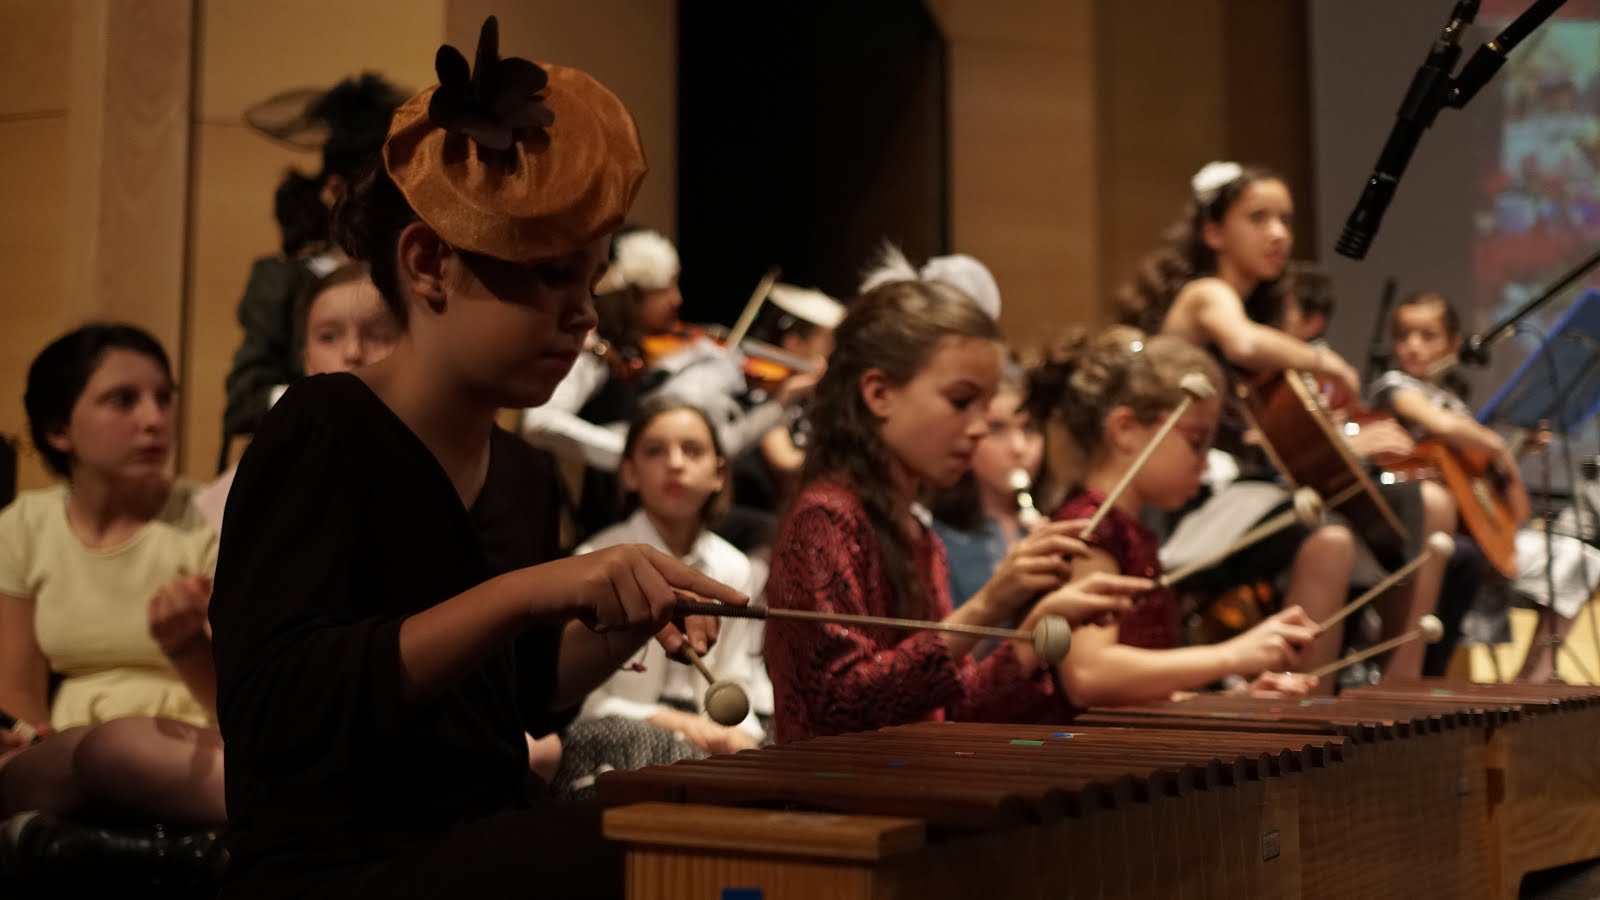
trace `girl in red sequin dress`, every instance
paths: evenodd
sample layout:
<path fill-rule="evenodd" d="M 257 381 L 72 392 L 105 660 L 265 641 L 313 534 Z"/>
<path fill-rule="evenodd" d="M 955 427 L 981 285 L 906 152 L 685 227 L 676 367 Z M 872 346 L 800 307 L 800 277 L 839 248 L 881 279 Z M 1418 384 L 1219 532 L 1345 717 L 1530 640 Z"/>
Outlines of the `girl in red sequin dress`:
<path fill-rule="evenodd" d="M 1197 371 L 1218 386 L 1222 375 L 1215 361 L 1203 351 L 1174 336 L 1148 336 L 1130 327 L 1114 327 L 1092 338 L 1080 335 L 1065 342 L 1034 375 L 1033 400 L 1040 407 L 1059 411 L 1085 464 L 1083 476 L 1055 517 L 1075 519 L 1092 516 L 1185 396 L 1178 386 L 1183 375 Z M 1179 612 L 1173 590 L 1163 587 L 1140 598 L 1132 610 L 1113 623 L 1087 625 L 1074 631 L 1072 651 L 1059 665 L 1060 683 L 1075 706 L 1131 704 L 1163 699 L 1175 691 L 1199 688 L 1232 675 L 1253 678 L 1256 690 L 1301 693 L 1315 685 L 1315 679 L 1283 672 L 1298 663 L 1298 649 L 1312 639 L 1316 626 L 1290 596 L 1288 608 L 1229 641 L 1209 646 L 1179 647 Z M 1074 564 L 1075 577 L 1112 573 L 1155 579 L 1161 576 L 1157 538 L 1138 519 L 1142 507 L 1178 508 L 1198 490 L 1220 413 L 1220 397 L 1193 403 L 1125 490 L 1092 536 L 1088 556 Z"/>
<path fill-rule="evenodd" d="M 1082 523 L 1056 523 L 1018 543 L 989 582 L 955 613 L 950 606 L 944 548 L 915 512 L 915 500 L 928 487 L 949 487 L 968 469 L 975 444 L 985 434 L 987 405 L 1001 378 L 1003 352 L 996 323 L 961 292 L 936 281 L 896 281 L 874 288 L 855 301 L 836 333 L 836 347 L 812 405 L 813 437 L 802 490 L 779 532 L 767 589 L 771 607 L 991 625 L 1017 621 L 1026 629 L 1047 613 L 1076 622 L 1125 610 L 1128 595 L 1151 587 L 1146 579 L 1104 576 L 1066 588 L 1072 570 L 1066 558 L 1087 549 L 1070 536 Z M 766 654 L 773 687 L 778 742 L 945 717 L 1000 721 L 1065 721 L 1071 714 L 1059 683 L 1026 646 L 1011 641 L 977 663 L 970 656 L 977 639 L 956 635 L 774 620 L 768 623 Z"/>

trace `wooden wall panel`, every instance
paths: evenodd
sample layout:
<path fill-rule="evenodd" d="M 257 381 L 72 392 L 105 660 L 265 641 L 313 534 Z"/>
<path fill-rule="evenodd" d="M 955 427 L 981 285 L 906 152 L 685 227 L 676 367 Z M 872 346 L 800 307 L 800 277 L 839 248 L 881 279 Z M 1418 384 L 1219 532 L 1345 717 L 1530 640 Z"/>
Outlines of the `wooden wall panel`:
<path fill-rule="evenodd" d="M 1099 289 L 1104 306 L 1113 319 L 1112 296 L 1132 274 L 1141 258 L 1158 246 L 1160 234 L 1186 209 L 1190 176 L 1209 160 L 1227 157 L 1223 57 L 1223 0 L 1130 0 L 1101 6 L 1096 26 L 1097 78 L 1102 102 L 1096 131 L 1101 152 L 1102 203 L 1098 216 L 1104 276 Z"/>
<path fill-rule="evenodd" d="M 432 62 L 444 28 L 444 0 L 392 0 L 382 3 L 353 0 L 201 0 L 199 111 L 202 118 L 238 125 L 244 109 L 276 92 L 297 87 L 324 87 L 364 70 L 379 71 L 409 90 L 418 90 L 434 82 Z"/>
<path fill-rule="evenodd" d="M 58 304 L 68 251 L 64 214 L 71 7 L 42 0 L 0 0 L 0 82 L 15 87 L 0 96 L 0 265 L 7 274 L 7 295 L 0 307 L 0 434 L 27 442 L 22 397 L 27 367 L 34 355 L 65 324 Z M 50 480 L 36 456 L 23 449 L 18 486 L 24 489 L 45 485 Z"/>
<path fill-rule="evenodd" d="M 241 336 L 235 313 L 253 259 L 277 252 L 279 237 L 272 215 L 272 192 L 289 165 L 310 173 L 321 167 L 318 155 L 285 148 L 245 126 L 244 109 L 283 90 L 329 85 L 365 70 L 377 71 L 410 90 L 433 83 L 432 61 L 444 23 L 443 0 L 405 0 L 376 7 L 361 0 L 289 0 L 267 4 L 237 0 L 203 0 L 201 7 L 198 118 L 195 129 L 195 161 L 191 188 L 194 220 L 190 245 L 185 367 L 184 452 L 179 467 L 194 478 L 214 475 L 225 402 L 224 380 Z"/>
<path fill-rule="evenodd" d="M 147 328 L 171 350 L 179 348 L 186 226 L 193 8 L 189 0 L 79 0 L 73 5 L 67 151 L 66 227 L 75 251 L 66 264 L 61 302 L 70 315 L 127 321 Z"/>
<path fill-rule="evenodd" d="M 1228 0 L 1223 20 L 1227 43 L 1225 52 L 1226 144 L 1231 157 L 1267 166 L 1283 175 L 1296 203 L 1296 257 L 1318 257 L 1313 181 L 1308 30 L 1306 4 L 1279 0 Z"/>
<path fill-rule="evenodd" d="M 224 380 L 242 336 L 235 313 L 254 259 L 275 253 L 279 239 L 270 201 L 277 182 L 287 167 L 316 168 L 315 157 L 270 142 L 248 128 L 217 122 L 201 122 L 195 128 L 192 256 L 189 261 L 190 295 L 187 313 L 186 376 L 183 388 L 186 437 L 183 471 L 200 480 L 214 475 L 225 403 Z"/>
<path fill-rule="evenodd" d="M 0 119 L 45 114 L 64 114 L 67 104 L 71 16 L 68 4 L 44 0 L 0 0 L 0 83 L 10 87 L 0 94 Z"/>
<path fill-rule="evenodd" d="M 632 218 L 675 238 L 677 231 L 677 5 L 675 0 L 521 0 L 515 4 L 496 0 L 447 0 L 446 36 L 470 58 L 483 20 L 492 13 L 499 19 L 502 53 L 582 68 L 606 85 L 626 104 L 636 119 L 651 168 L 633 208 Z"/>
<path fill-rule="evenodd" d="M 1009 333 L 1045 334 L 1068 322 L 1096 324 L 1112 318 L 1112 296 L 1185 207 L 1189 177 L 1211 158 L 1263 162 L 1284 172 L 1303 212 L 1309 201 L 1310 146 L 1305 63 L 1305 26 L 1303 5 L 1279 0 L 1071 0 L 1050 4 L 927 0 L 950 42 L 953 249 L 973 253 L 994 269 L 1007 305 L 1002 317 Z"/>
<path fill-rule="evenodd" d="M 946 34 L 949 52 L 951 250 L 975 255 L 991 269 L 1002 291 L 1002 324 L 1019 346 L 1042 340 L 1067 323 L 1098 319 L 1094 296 L 1100 264 L 1094 213 L 1102 195 L 1096 182 L 1097 150 L 1093 137 L 1097 104 L 1091 46 L 1092 5 L 1084 0 L 1052 4 L 948 0 L 930 5 Z"/>
<path fill-rule="evenodd" d="M 65 149 L 67 130 L 64 114 L 24 121 L 0 121 L 0 238 L 0 270 L 7 274 L 6 298 L 0 304 L 0 433 L 15 437 L 27 433 L 22 401 L 27 367 L 39 350 L 68 324 L 58 303 L 65 266 L 73 254 L 67 243 L 63 199 L 66 189 Z M 18 485 L 23 489 L 43 486 L 50 480 L 36 458 L 24 450 Z"/>

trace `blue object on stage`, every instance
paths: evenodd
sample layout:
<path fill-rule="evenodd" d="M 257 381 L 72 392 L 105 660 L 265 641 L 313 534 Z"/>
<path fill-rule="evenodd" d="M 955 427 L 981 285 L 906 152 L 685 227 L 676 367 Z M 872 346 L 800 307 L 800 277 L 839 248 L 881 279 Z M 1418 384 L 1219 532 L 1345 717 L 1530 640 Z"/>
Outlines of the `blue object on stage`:
<path fill-rule="evenodd" d="M 1522 428 L 1534 429 L 1544 420 L 1556 431 L 1578 431 L 1600 411 L 1600 291 L 1590 289 L 1580 296 L 1555 324 L 1536 352 L 1529 356 L 1478 414 L 1479 422 L 1487 423 L 1497 420 Z"/>

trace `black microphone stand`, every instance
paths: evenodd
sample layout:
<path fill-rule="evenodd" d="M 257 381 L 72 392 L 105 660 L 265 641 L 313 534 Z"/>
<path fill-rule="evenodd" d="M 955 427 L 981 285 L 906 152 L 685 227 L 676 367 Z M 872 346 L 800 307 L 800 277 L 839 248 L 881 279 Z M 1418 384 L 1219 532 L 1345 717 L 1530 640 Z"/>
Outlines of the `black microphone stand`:
<path fill-rule="evenodd" d="M 1566 0 L 1537 0 L 1494 39 L 1478 48 L 1458 75 L 1451 74 L 1459 57 L 1461 32 L 1474 20 L 1479 4 L 1478 0 L 1458 0 L 1442 33 L 1433 43 L 1423 64 L 1418 68 L 1397 113 L 1397 119 L 1358 201 L 1335 245 L 1336 253 L 1358 260 L 1364 259 L 1397 186 L 1423 133 L 1432 125 L 1439 111 L 1445 108 L 1463 108 L 1497 72 L 1512 49 L 1563 5 Z"/>
<path fill-rule="evenodd" d="M 1464 342 L 1458 357 L 1460 362 L 1485 367 L 1489 364 L 1489 353 L 1493 346 L 1514 334 L 1522 321 L 1560 295 L 1592 269 L 1600 265 L 1600 248 L 1581 261 L 1537 296 L 1526 302 L 1509 316 L 1492 326 L 1487 331 L 1469 336 Z"/>
<path fill-rule="evenodd" d="M 1380 306 L 1374 325 L 1368 348 L 1366 372 L 1362 383 L 1371 383 L 1389 367 L 1391 341 L 1389 319 L 1397 291 L 1397 281 L 1393 276 L 1386 278 L 1380 300 Z"/>

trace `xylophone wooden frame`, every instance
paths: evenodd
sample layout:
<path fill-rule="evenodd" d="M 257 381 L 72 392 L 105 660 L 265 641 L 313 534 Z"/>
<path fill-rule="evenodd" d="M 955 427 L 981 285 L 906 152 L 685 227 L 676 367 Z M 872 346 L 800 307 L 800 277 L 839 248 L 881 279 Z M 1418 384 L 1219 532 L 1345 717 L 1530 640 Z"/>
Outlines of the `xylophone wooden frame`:
<path fill-rule="evenodd" d="M 1261 700 L 1206 696 L 1188 704 L 1090 712 L 1069 727 L 919 724 L 747 753 L 730 759 L 744 783 L 720 789 L 695 772 L 730 761 L 670 766 L 671 778 L 641 781 L 622 773 L 601 778 L 602 799 L 612 803 L 659 800 L 607 810 L 606 833 L 629 844 L 629 897 L 716 898 L 724 887 L 759 887 L 763 900 L 796 898 L 1131 897 L 1139 896 L 1321 898 L 1388 896 L 1512 898 L 1526 872 L 1600 856 L 1600 692 L 1585 688 L 1476 685 L 1432 681 L 1362 689 L 1337 700 Z M 750 790 L 775 778 L 770 760 L 787 755 L 779 771 L 817 775 L 820 762 L 840 768 L 881 765 L 883 753 L 911 753 L 935 740 L 992 758 L 995 775 L 1033 792 L 1027 805 L 940 806 L 961 794 L 961 766 L 952 765 L 921 794 L 889 803 L 898 815 L 860 815 L 825 810 L 861 808 L 850 789 L 806 779 Z M 1027 748 L 1044 746 L 1061 737 L 1125 741 L 1131 730 L 1167 745 L 1145 758 L 1165 762 L 1160 777 L 1114 779 L 1088 792 L 1046 790 L 1025 763 Z M 1206 747 L 1277 741 L 1282 752 L 1206 758 Z M 706 804 L 750 801 L 753 796 L 821 811 L 800 812 Z M 1106 754 L 1086 753 L 1083 760 L 1108 772 Z M 878 757 L 854 757 L 874 743 Z"/>

